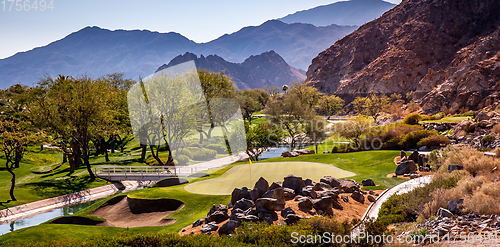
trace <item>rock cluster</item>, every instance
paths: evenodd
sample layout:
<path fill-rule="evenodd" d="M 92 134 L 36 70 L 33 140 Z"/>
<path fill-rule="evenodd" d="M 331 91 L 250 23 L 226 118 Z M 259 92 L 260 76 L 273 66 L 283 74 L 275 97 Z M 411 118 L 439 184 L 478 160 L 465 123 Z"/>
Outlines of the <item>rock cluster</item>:
<path fill-rule="evenodd" d="M 422 175 L 417 173 L 417 170 L 422 171 L 430 171 L 430 166 L 427 164 L 428 160 L 424 155 L 420 154 L 416 149 L 410 156 L 406 156 L 405 152 L 401 150 L 401 159 L 398 161 L 395 158 L 395 162 L 397 161 L 397 166 L 395 172 L 395 176 L 401 175 L 406 177 L 415 178 Z M 418 163 L 418 168 L 417 166 Z"/>
<path fill-rule="evenodd" d="M 377 194 L 372 191 L 367 196 L 368 193 L 360 189 L 360 185 L 354 180 L 345 179 L 339 180 L 330 176 L 325 176 L 318 182 L 292 175 L 287 175 L 282 182 L 274 182 L 270 185 L 262 176 L 255 184 L 254 188 L 251 190 L 245 187 L 241 188 L 235 188 L 231 195 L 231 200 L 228 206 L 224 205 L 214 206 L 209 211 L 206 218 L 196 220 L 192 226 L 195 227 L 201 226 L 201 232 L 208 234 L 217 230 L 219 234 L 230 234 L 243 222 L 266 222 L 269 224 L 293 224 L 305 217 L 299 215 L 290 207 L 285 207 L 286 201 L 293 200 L 297 202 L 299 210 L 310 215 L 333 215 L 332 209 L 344 210 L 344 208 L 338 200 L 349 201 L 349 198 L 345 194 L 339 199 L 340 193 L 351 193 L 351 198 L 356 201 L 364 203 L 365 197 L 371 202 L 375 201 Z M 372 179 L 368 179 L 364 182 L 371 185 L 375 184 Z M 283 222 L 278 222 L 278 214 L 283 218 Z M 225 222 L 220 228 L 216 225 L 220 223 Z"/>
<path fill-rule="evenodd" d="M 435 219 L 427 221 L 421 224 L 415 225 L 419 228 L 426 228 L 430 231 L 429 235 L 439 235 L 441 238 L 447 234 L 451 237 L 462 234 L 466 235 L 470 232 L 474 234 L 480 233 L 483 234 L 487 233 L 500 235 L 500 215 L 479 215 L 474 213 L 458 216 L 453 215 L 449 210 L 441 208 L 438 213 L 438 215 Z"/>
<path fill-rule="evenodd" d="M 281 156 L 284 157 L 295 157 L 303 155 L 311 154 L 315 154 L 315 151 L 313 150 L 307 151 L 309 150 L 293 150 L 291 151 L 287 151 L 283 152 Z"/>

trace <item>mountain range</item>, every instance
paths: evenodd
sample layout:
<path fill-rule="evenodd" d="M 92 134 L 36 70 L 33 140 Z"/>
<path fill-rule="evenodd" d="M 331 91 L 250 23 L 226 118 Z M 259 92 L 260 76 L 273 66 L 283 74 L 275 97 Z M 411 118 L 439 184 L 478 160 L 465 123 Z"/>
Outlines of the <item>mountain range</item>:
<path fill-rule="evenodd" d="M 285 60 L 278 54 L 272 50 L 255 56 L 251 56 L 240 63 L 232 63 L 225 60 L 221 57 L 216 55 L 203 56 L 197 57 L 197 55 L 188 52 L 183 55 L 180 55 L 171 60 L 168 64 L 164 64 L 158 68 L 155 72 L 157 72 L 172 66 L 189 61 L 194 60 L 197 68 L 201 69 L 205 69 L 212 72 L 224 71 L 235 82 L 238 89 L 261 88 L 268 86 L 273 86 L 280 87 L 286 84 L 293 82 L 301 81 L 305 79 L 305 70 L 297 69 L 287 64 Z"/>
<path fill-rule="evenodd" d="M 398 93 L 404 95 L 411 91 L 416 91 L 417 99 L 425 112 L 437 112 L 447 109 L 456 112 L 462 109 L 479 109 L 500 100 L 500 14 L 500 0 L 455 0 L 451 1 L 433 0 L 406 0 L 397 6 L 385 13 L 381 17 L 362 26 L 358 30 L 343 38 L 314 58 L 307 72 L 307 83 L 316 87 L 323 92 L 339 94 L 346 99 L 351 99 L 357 95 L 366 95 L 372 93 L 381 93 L 385 94 Z"/>
<path fill-rule="evenodd" d="M 351 0 L 349 1 L 343 1 L 337 2 L 327 5 L 319 6 L 311 9 L 300 11 L 294 13 L 278 19 L 279 20 L 285 23 L 308 23 L 317 26 L 325 26 L 333 24 L 342 25 L 353 25 L 360 26 L 381 16 L 385 12 L 397 5 L 380 0 Z"/>
<path fill-rule="evenodd" d="M 306 69 L 313 57 L 336 41 L 354 30 L 356 26 L 342 26 L 332 25 L 325 27 L 319 27 L 309 24 L 288 24 L 275 20 L 265 22 L 259 26 L 246 27 L 234 33 L 224 35 L 208 43 L 196 43 L 177 33 L 161 33 L 144 30 L 118 30 L 112 31 L 96 27 L 88 27 L 84 28 L 48 45 L 24 52 L 20 52 L 10 57 L 0 60 L 0 87 L 7 87 L 15 83 L 30 85 L 46 75 L 54 77 L 60 74 L 76 76 L 86 75 L 96 77 L 109 73 L 124 72 L 126 78 L 138 79 L 139 76 L 147 76 L 153 73 L 160 65 L 185 52 L 208 55 L 215 54 L 233 63 L 239 63 L 252 55 L 257 55 L 267 51 L 274 50 L 279 54 L 291 65 L 298 68 Z"/>

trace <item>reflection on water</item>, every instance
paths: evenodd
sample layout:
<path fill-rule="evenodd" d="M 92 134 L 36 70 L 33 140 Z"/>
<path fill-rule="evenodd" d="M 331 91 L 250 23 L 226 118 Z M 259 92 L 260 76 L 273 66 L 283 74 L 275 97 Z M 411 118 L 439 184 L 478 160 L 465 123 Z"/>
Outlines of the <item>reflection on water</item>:
<path fill-rule="evenodd" d="M 279 157 L 281 156 L 282 152 L 286 151 L 290 151 L 292 149 L 289 147 L 280 147 L 276 148 L 272 148 L 267 151 L 263 152 L 259 157 L 259 161 L 261 159 L 266 159 L 270 158 Z"/>
<path fill-rule="evenodd" d="M 20 219 L 7 223 L 0 225 L 0 235 L 1 235 L 20 229 L 27 227 L 34 226 L 52 219 L 57 217 L 71 215 L 99 201 L 103 199 L 97 199 L 99 200 L 92 201 L 70 206 L 68 206 L 61 208 L 53 209 L 52 211 L 36 215 L 30 218 Z"/>

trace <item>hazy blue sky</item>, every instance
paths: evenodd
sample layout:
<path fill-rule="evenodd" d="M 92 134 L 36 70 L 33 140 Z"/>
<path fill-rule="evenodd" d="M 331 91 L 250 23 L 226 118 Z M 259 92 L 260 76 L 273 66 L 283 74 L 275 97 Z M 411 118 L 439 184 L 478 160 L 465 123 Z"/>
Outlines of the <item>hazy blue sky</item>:
<path fill-rule="evenodd" d="M 53 10 L 38 11 L 30 10 L 15 11 L 15 2 L 10 11 L 9 10 L 11 3 L 7 0 L 0 0 L 0 59 L 14 55 L 16 52 L 29 50 L 62 38 L 87 26 L 97 26 L 111 30 L 120 29 L 144 29 L 162 32 L 177 32 L 196 42 L 207 42 L 217 38 L 226 33 L 231 33 L 237 31 L 243 27 L 259 25 L 267 20 L 278 18 L 297 11 L 332 3 L 339 0 L 194 0 L 146 0 L 53 0 Z M 399 4 L 402 0 L 385 0 L 394 3 Z M 21 5 L 27 0 L 18 0 Z M 31 6 L 36 0 L 30 0 Z M 52 0 L 45 0 L 47 5 Z M 40 7 L 40 0 L 36 3 Z"/>

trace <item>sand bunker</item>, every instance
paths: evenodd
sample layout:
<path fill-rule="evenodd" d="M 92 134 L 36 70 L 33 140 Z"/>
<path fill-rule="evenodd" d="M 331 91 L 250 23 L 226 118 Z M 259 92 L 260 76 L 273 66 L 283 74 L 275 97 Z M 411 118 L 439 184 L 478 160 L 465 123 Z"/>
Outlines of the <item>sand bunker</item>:
<path fill-rule="evenodd" d="M 171 178 L 167 178 L 159 181 L 151 187 L 167 187 L 184 184 L 188 183 L 188 180 L 183 178 L 173 177 Z"/>
<path fill-rule="evenodd" d="M 88 225 L 97 225 L 103 223 L 102 221 L 94 220 L 89 218 L 78 216 L 68 216 L 64 217 L 58 218 L 50 222 L 53 224 L 69 224 Z"/>
<path fill-rule="evenodd" d="M 175 219 L 163 219 L 164 217 L 177 210 L 181 209 L 184 205 L 182 202 L 174 199 L 150 199 L 152 200 L 144 199 L 136 199 L 125 196 L 119 196 L 111 199 L 90 214 L 103 218 L 107 220 L 103 225 L 121 227 L 132 227 L 155 226 L 167 225 L 175 222 Z"/>

